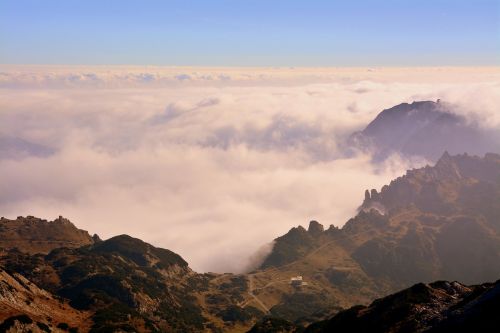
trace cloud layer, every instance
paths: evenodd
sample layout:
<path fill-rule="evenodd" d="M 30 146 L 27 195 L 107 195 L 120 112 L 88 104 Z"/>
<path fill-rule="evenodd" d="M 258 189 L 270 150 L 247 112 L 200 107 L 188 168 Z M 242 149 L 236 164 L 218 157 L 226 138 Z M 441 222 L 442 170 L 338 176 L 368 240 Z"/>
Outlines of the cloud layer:
<path fill-rule="evenodd" d="M 0 158 L 0 215 L 11 217 L 28 214 L 48 218 L 64 214 L 80 227 L 105 237 L 127 233 L 179 253 L 196 269 L 202 271 L 240 271 L 246 267 L 253 253 L 293 226 L 315 219 L 325 224 L 341 225 L 354 214 L 363 197 L 365 188 L 379 188 L 415 164 L 395 156 L 383 165 L 373 166 L 368 155 L 345 158 L 338 144 L 350 133 L 363 127 L 381 110 L 402 102 L 441 98 L 457 105 L 458 111 L 492 128 L 500 124 L 498 91 L 500 74 L 497 68 L 327 69 L 231 69 L 202 68 L 2 67 L 0 71 L 0 135 L 2 154 Z"/>

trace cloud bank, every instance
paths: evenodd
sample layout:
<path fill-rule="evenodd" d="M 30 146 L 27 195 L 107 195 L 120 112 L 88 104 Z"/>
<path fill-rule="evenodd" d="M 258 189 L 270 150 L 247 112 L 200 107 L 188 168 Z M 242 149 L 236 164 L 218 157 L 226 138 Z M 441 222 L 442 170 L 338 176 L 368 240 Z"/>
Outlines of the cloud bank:
<path fill-rule="evenodd" d="M 342 226 L 362 202 L 365 188 L 379 188 L 411 167 L 420 165 L 426 161 L 410 162 L 395 156 L 382 165 L 372 166 L 368 154 L 345 158 L 339 144 L 349 134 L 362 128 L 382 110 L 402 102 L 441 98 L 457 105 L 458 111 L 488 127 L 500 126 L 499 103 L 500 73 L 497 68 L 411 68 L 308 69 L 222 68 L 24 67 L 2 66 L 0 70 L 0 216 L 33 215 L 48 218 L 64 215 L 83 228 L 106 238 L 118 234 L 126 233 L 180 253 L 194 269 L 201 271 L 242 271 L 255 259 L 254 253 L 293 226 L 315 219 L 324 224 Z"/>

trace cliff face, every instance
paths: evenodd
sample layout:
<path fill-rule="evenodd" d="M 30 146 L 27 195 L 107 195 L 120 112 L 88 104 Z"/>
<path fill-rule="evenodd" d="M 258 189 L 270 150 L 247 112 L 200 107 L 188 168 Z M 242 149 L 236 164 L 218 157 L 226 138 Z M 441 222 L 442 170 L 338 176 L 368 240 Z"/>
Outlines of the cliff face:
<path fill-rule="evenodd" d="M 77 248 L 82 246 L 94 244 L 98 237 L 91 237 L 88 232 L 77 228 L 67 219 L 60 217 L 51 222 L 31 216 L 19 217 L 14 220 L 7 219 L 2 217 L 0 220 L 0 248 L 7 250 L 15 248 L 23 252 L 32 254 L 39 253 L 48 253 L 53 249 L 62 247 Z"/>
<path fill-rule="evenodd" d="M 446 150 L 453 154 L 460 154 L 465 152 L 482 155 L 490 151 L 497 151 L 500 144 L 500 136 L 492 130 L 485 129 L 467 120 L 463 117 L 453 113 L 453 106 L 443 102 L 423 101 L 404 103 L 382 111 L 364 130 L 353 134 L 348 144 L 359 149 L 372 151 L 376 160 L 381 160 L 393 153 L 398 153 L 408 156 L 420 156 L 435 162 L 441 155 Z"/>

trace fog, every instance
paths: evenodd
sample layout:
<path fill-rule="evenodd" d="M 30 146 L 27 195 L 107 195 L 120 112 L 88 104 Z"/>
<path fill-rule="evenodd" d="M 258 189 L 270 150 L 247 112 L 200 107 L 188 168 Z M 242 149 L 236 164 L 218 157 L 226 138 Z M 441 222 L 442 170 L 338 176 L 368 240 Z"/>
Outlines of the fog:
<path fill-rule="evenodd" d="M 64 215 L 81 228 L 105 238 L 125 233 L 179 253 L 197 271 L 240 272 L 256 261 L 255 253 L 262 253 L 274 239 L 298 224 L 306 226 L 312 218 L 325 225 L 342 226 L 356 211 L 363 199 L 365 189 L 379 188 L 409 168 L 424 165 L 428 161 L 394 156 L 375 166 L 367 153 L 346 157 L 341 148 L 341 141 L 353 132 L 362 129 L 382 110 L 403 102 L 439 98 L 456 105 L 456 111 L 490 129 L 500 126 L 499 68 L 335 68 L 319 69 L 108 67 L 32 67 L 1 66 L 0 74 L 0 215 L 11 218 L 21 215 L 32 215 L 49 219 Z"/>

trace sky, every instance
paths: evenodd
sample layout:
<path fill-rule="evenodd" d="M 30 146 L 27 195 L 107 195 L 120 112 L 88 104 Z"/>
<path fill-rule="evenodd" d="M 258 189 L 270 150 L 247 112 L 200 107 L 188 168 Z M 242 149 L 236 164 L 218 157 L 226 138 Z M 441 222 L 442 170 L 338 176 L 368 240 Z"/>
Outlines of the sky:
<path fill-rule="evenodd" d="M 500 61 L 500 0 L 379 0 L 352 0 L 348 1 L 314 0 L 303 1 L 289 0 L 161 0 L 132 1 L 128 0 L 0 0 L 0 64 L 154 65 L 187 66 L 454 66 L 498 65 Z"/>

